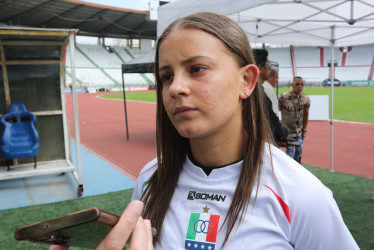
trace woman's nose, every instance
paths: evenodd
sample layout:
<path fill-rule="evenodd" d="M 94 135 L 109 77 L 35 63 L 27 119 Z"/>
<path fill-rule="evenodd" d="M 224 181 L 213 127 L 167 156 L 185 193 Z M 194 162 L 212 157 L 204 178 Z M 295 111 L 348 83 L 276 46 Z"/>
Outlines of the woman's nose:
<path fill-rule="evenodd" d="M 169 89 L 170 95 L 174 97 L 181 96 L 186 96 L 190 94 L 190 89 L 187 77 L 185 75 L 181 74 L 175 74 L 174 77 L 173 81 L 170 86 Z"/>

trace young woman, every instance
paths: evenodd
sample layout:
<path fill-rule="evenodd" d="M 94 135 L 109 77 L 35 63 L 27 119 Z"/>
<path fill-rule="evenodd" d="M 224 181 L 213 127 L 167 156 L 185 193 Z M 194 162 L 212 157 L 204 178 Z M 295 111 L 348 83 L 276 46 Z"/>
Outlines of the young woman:
<path fill-rule="evenodd" d="M 257 82 L 259 71 L 255 64 L 246 34 L 235 22 L 225 16 L 204 12 L 184 17 L 172 23 L 163 33 L 159 39 L 156 50 L 155 69 L 157 88 L 157 158 L 147 164 L 141 172 L 132 199 L 141 199 L 145 205 L 143 217 L 149 219 L 159 233 L 154 239 L 155 249 L 342 249 L 359 249 L 345 225 L 331 192 L 316 178 L 296 162 L 271 144 L 272 139 L 263 109 L 261 86 Z"/>
<path fill-rule="evenodd" d="M 259 73 L 254 61 L 249 43 L 245 33 L 235 22 L 225 16 L 203 12 L 182 18 L 172 23 L 160 37 L 156 48 L 155 69 L 157 88 L 157 158 L 146 165 L 139 175 L 132 199 L 144 201 L 143 219 L 138 217 L 143 204 L 134 200 L 125 211 L 119 222 L 98 247 L 98 249 L 122 249 L 131 231 L 133 232 L 130 249 L 152 249 L 149 219 L 158 232 L 154 239 L 155 249 L 197 249 L 201 250 L 228 249 L 359 249 L 344 223 L 332 193 L 319 180 L 279 149 L 271 145 L 272 140 L 263 108 L 261 87 L 257 80 Z"/>

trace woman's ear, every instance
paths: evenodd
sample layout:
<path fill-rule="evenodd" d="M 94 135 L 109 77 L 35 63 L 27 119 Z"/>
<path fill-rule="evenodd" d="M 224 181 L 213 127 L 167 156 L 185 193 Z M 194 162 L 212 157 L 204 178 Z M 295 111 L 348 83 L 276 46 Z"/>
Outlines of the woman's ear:
<path fill-rule="evenodd" d="M 253 64 L 249 64 L 241 68 L 242 78 L 240 89 L 240 95 L 239 95 L 241 99 L 247 99 L 252 93 L 257 83 L 258 75 L 259 77 L 259 70 L 257 66 Z"/>

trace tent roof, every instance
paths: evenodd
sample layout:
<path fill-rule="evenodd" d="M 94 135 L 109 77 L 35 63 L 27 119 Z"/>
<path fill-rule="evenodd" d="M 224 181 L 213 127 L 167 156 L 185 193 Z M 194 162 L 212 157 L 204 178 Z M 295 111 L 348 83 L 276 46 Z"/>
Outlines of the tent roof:
<path fill-rule="evenodd" d="M 154 71 L 154 65 L 155 51 L 153 50 L 133 60 L 129 61 L 124 64 L 122 64 L 122 72 L 125 73 L 153 73 Z"/>
<path fill-rule="evenodd" d="M 156 39 L 156 29 L 157 21 L 153 20 L 149 20 L 149 12 L 114 7 L 90 3 L 78 0 L 20 0 L 14 1 L 8 0 L 0 1 L 0 25 L 23 26 L 45 28 L 79 29 L 78 35 L 101 37 L 123 38 Z"/>
<path fill-rule="evenodd" d="M 226 15 L 240 24 L 246 32 L 251 42 L 258 43 L 287 44 L 294 45 L 317 46 L 331 46 L 331 42 L 337 47 L 367 44 L 373 43 L 374 31 L 374 4 L 372 0 L 250 0 L 236 0 L 233 2 L 230 0 L 193 0 L 187 1 L 180 0 L 161 6 L 158 10 L 158 36 L 173 21 L 178 18 L 186 15 L 200 11 L 210 11 Z M 331 27 L 334 27 L 334 35 Z"/>

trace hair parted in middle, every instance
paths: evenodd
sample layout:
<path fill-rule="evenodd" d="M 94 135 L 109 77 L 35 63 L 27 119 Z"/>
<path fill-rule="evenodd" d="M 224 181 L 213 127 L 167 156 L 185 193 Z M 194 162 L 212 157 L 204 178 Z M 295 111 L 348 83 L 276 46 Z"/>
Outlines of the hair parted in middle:
<path fill-rule="evenodd" d="M 143 217 L 152 220 L 152 225 L 160 232 L 176 186 L 189 148 L 189 139 L 181 136 L 171 122 L 163 105 L 162 92 L 162 82 L 158 73 L 159 65 L 159 54 L 160 46 L 163 42 L 173 31 L 181 29 L 194 29 L 206 32 L 221 41 L 236 60 L 240 68 L 255 63 L 248 38 L 242 28 L 228 17 L 210 12 L 200 12 L 179 19 L 170 24 L 159 38 L 156 49 L 155 62 L 155 74 L 157 94 L 156 135 L 158 165 L 142 195 L 142 199 L 145 204 Z M 225 236 L 224 244 L 226 243 L 235 225 L 239 226 L 251 200 L 251 195 L 254 188 L 260 181 L 261 164 L 266 144 L 270 145 L 270 129 L 264 111 L 261 83 L 257 83 L 252 94 L 246 99 L 242 99 L 243 137 L 243 163 L 237 187 L 231 204 L 221 229 L 226 225 L 227 229 Z M 156 234 L 155 242 L 160 242 L 160 234 Z"/>

